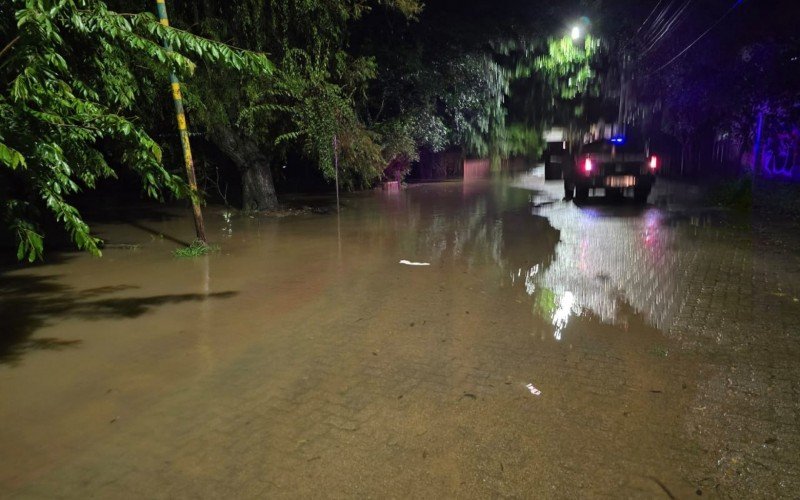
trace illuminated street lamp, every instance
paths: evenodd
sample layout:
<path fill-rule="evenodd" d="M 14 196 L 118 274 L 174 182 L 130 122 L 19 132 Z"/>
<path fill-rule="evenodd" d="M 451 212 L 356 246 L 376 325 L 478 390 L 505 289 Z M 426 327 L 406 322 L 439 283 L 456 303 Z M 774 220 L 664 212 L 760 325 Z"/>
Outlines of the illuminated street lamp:
<path fill-rule="evenodd" d="M 579 26 L 573 26 L 571 30 L 571 38 L 574 40 L 578 40 L 581 36 L 581 30 Z"/>

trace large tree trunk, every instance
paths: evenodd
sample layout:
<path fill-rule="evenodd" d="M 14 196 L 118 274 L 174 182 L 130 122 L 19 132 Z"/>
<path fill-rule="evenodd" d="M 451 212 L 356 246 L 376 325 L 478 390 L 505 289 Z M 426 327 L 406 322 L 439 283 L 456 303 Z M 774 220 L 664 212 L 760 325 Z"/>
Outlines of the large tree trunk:
<path fill-rule="evenodd" d="M 219 148 L 234 162 L 242 176 L 242 208 L 246 210 L 269 210 L 278 208 L 278 202 L 272 178 L 270 167 L 270 158 L 263 153 L 256 142 L 227 127 L 217 127 L 212 134 L 212 138 Z"/>
<path fill-rule="evenodd" d="M 266 158 L 261 158 L 251 162 L 250 167 L 242 172 L 242 185 L 243 189 L 242 200 L 244 210 L 270 210 L 278 208 L 278 202 L 272 179 L 269 160 L 265 162 Z"/>

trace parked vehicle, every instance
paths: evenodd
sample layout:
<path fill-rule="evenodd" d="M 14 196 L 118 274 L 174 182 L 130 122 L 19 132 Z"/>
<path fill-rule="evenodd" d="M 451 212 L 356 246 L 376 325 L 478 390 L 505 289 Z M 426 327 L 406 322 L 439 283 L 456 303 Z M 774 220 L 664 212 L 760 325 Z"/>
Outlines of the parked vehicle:
<path fill-rule="evenodd" d="M 603 188 L 607 197 L 621 197 L 630 192 L 638 203 L 646 203 L 660 165 L 660 158 L 650 152 L 648 141 L 630 137 L 616 136 L 610 139 L 591 142 L 580 147 L 577 154 L 571 157 L 569 162 L 565 163 L 564 175 L 565 197 L 569 199 L 584 200 L 598 188 Z"/>
<path fill-rule="evenodd" d="M 569 161 L 569 153 L 566 141 L 558 141 L 556 142 L 549 142 L 543 153 L 544 159 L 544 174 L 545 180 L 555 180 L 563 178 L 564 170 L 564 163 Z"/>

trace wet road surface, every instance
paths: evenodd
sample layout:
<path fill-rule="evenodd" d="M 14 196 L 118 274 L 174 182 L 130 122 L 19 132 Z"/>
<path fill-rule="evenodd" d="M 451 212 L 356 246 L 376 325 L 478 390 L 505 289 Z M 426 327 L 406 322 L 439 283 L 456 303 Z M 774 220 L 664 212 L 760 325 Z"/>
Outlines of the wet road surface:
<path fill-rule="evenodd" d="M 0 274 L 2 341 L 0 345 L 0 497 L 234 497 L 359 496 L 383 497 L 764 496 L 794 496 L 800 487 L 799 263 L 796 251 L 766 246 L 750 221 L 705 207 L 688 186 L 661 183 L 646 207 L 591 202 L 580 206 L 558 200 L 559 187 L 525 175 L 511 179 L 413 186 L 400 193 L 370 192 L 347 197 L 342 214 L 311 214 L 280 218 L 253 217 L 209 208 L 206 223 L 221 252 L 194 260 L 176 260 L 169 252 L 191 236 L 191 222 L 183 211 L 155 207 L 127 223 L 99 223 L 94 227 L 110 245 L 101 260 L 78 254 L 51 255 L 51 263 Z M 399 260 L 431 264 L 410 267 Z"/>

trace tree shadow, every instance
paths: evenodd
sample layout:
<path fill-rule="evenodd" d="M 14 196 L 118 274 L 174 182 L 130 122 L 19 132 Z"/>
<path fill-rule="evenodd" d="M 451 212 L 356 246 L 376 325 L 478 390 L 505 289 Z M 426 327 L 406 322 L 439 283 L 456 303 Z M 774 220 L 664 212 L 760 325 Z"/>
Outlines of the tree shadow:
<path fill-rule="evenodd" d="M 89 321 L 107 319 L 129 319 L 141 316 L 160 306 L 187 302 L 229 298 L 237 295 L 235 291 L 218 292 L 209 294 L 196 293 L 155 295 L 142 297 L 105 297 L 112 294 L 139 288 L 131 285 L 107 286 L 82 290 L 78 290 L 60 283 L 57 275 L 0 275 L 0 352 L 0 364 L 17 364 L 26 352 L 34 350 L 56 350 L 80 346 L 82 341 L 53 338 L 41 338 L 31 339 L 32 335 L 43 328 L 68 318 L 77 318 Z"/>
<path fill-rule="evenodd" d="M 159 223 L 181 219 L 180 207 L 163 207 L 156 205 L 142 203 L 132 206 L 124 206 L 104 205 L 100 207 L 84 206 L 79 208 L 83 217 L 93 229 L 92 233 L 103 240 L 101 248 L 109 248 L 120 246 L 129 248 L 136 246 L 142 235 L 129 234 L 127 239 L 118 227 L 126 225 L 139 230 L 156 239 L 168 240 L 182 247 L 189 246 L 190 242 L 157 229 Z M 77 250 L 73 240 L 63 226 L 53 219 L 46 217 L 41 223 L 43 232 L 47 235 L 45 241 L 44 264 L 58 263 L 83 252 Z M 18 243 L 8 231 L 0 231 L 0 267 L 13 267 L 19 263 L 15 257 Z M 117 230 L 103 235 L 103 229 L 97 226 L 103 224 L 110 226 L 118 226 Z"/>
<path fill-rule="evenodd" d="M 127 225 L 142 231 L 156 238 L 168 240 L 182 246 L 187 246 L 191 243 L 151 227 L 155 224 L 185 218 L 184 207 L 174 203 L 165 206 L 144 202 L 135 204 L 122 206 L 111 204 L 104 205 L 101 209 L 91 205 L 81 209 L 90 225 L 102 224 L 122 226 Z M 106 247 L 115 244 L 112 237 L 103 237 Z M 117 244 L 125 244 L 125 242 L 117 242 Z"/>
<path fill-rule="evenodd" d="M 169 235 L 145 225 L 140 222 L 131 220 L 124 221 L 124 223 L 143 231 L 157 238 L 162 238 L 185 247 L 190 245 L 190 242 L 185 241 L 173 236 Z"/>
<path fill-rule="evenodd" d="M 57 249 L 51 250 L 49 247 L 45 249 L 44 258 L 33 262 L 21 261 L 17 259 L 17 249 L 16 242 L 2 241 L 0 244 L 0 279 L 5 279 L 4 274 L 10 271 L 17 270 L 31 269 L 47 265 L 64 264 L 74 259 L 80 255 L 82 252 L 74 249 Z"/>

